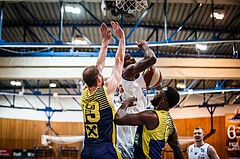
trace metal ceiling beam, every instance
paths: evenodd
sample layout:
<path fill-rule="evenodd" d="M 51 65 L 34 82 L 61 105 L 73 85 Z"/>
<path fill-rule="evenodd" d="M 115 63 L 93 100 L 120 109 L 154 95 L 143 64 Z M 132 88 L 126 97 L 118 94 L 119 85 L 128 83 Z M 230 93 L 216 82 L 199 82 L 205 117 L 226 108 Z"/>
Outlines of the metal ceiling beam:
<path fill-rule="evenodd" d="M 33 94 L 21 92 L 8 92 L 0 91 L 0 95 L 6 97 L 14 96 L 12 97 L 18 96 L 17 99 L 23 98 L 28 103 L 29 107 L 23 106 L 19 107 L 14 104 L 12 106 L 11 101 L 8 106 L 6 105 L 0 105 L 0 107 L 7 108 L 27 109 L 31 109 L 39 111 L 44 111 L 49 119 L 49 121 L 54 112 L 73 111 L 81 111 L 81 109 L 64 109 L 67 108 L 63 106 L 60 99 L 64 100 L 67 98 L 79 98 L 81 94 L 60 94 L 55 95 L 54 93 L 47 94 L 43 94 L 40 96 L 46 96 L 46 95 L 53 100 L 56 100 L 59 104 L 61 108 L 62 109 L 56 108 L 52 108 L 49 103 L 49 105 L 44 108 L 38 107 L 40 106 L 35 106 L 36 104 L 33 105 L 27 98 L 31 96 L 36 96 L 34 97 L 40 98 L 40 97 Z M 205 95 L 206 93 L 211 94 L 207 97 L 211 98 L 214 94 L 218 95 L 220 93 L 218 92 L 224 93 L 225 97 L 227 93 L 229 97 L 230 96 L 228 101 L 225 100 L 227 99 L 220 99 L 225 103 L 208 104 L 208 101 L 204 101 L 202 105 L 187 105 L 182 106 L 179 104 L 181 108 L 186 107 L 207 107 L 209 112 L 214 112 L 212 108 L 212 106 L 223 106 L 226 104 L 231 104 L 230 99 L 233 95 L 234 93 L 235 97 L 240 90 L 240 88 L 233 88 L 229 89 L 229 88 L 217 90 L 216 89 L 208 89 L 202 90 L 197 89 L 190 91 L 187 90 L 183 91 L 178 91 L 181 96 L 183 97 L 182 100 L 183 101 L 190 96 L 194 94 L 203 94 Z M 146 95 L 151 98 L 154 94 L 152 90 L 151 92 Z M 59 89 L 54 91 L 61 91 L 61 87 Z M 208 108 L 211 107 L 211 109 Z"/>
<path fill-rule="evenodd" d="M 18 54 L 2 52 L 0 57 L 40 57 L 96 57 L 98 56 L 98 52 L 55 52 L 49 53 L 51 52 L 45 52 L 27 53 L 16 53 Z M 163 54 L 157 53 L 156 57 L 157 56 L 159 58 L 171 58 L 169 57 L 176 58 L 210 58 L 229 59 L 239 59 L 239 57 L 237 57 L 230 55 L 219 55 L 201 54 L 202 55 L 195 54 L 185 55 L 167 54 Z M 142 53 L 137 51 L 138 52 L 127 52 L 129 53 L 135 57 L 142 57 Z M 107 57 L 115 57 L 115 52 L 109 52 L 108 54 L 107 52 Z"/>
<path fill-rule="evenodd" d="M 101 44 L 88 45 L 84 45 L 66 44 L 44 43 L 45 42 L 39 43 L 34 43 L 24 42 L 26 43 L 18 42 L 4 42 L 0 43 L 0 48 L 49 48 L 47 49 L 52 48 L 101 48 Z M 231 39 L 218 39 L 220 40 L 212 39 L 208 39 L 194 40 L 174 41 L 164 42 L 166 41 L 160 42 L 149 42 L 149 47 L 160 46 L 167 46 L 186 45 L 193 45 L 201 43 L 202 44 L 207 44 L 226 43 L 238 43 L 240 42 L 240 38 L 233 38 Z M 126 46 L 126 48 L 138 48 L 138 47 L 135 42 L 133 43 L 128 43 Z M 118 48 L 118 45 L 116 44 L 109 44 L 108 48 Z M 49 55 L 53 55 L 51 52 Z"/>
<path fill-rule="evenodd" d="M 174 32 L 175 33 L 172 33 L 168 39 L 168 41 L 171 41 L 174 35 L 175 37 L 176 33 L 178 33 L 182 28 L 185 24 L 188 19 L 196 12 L 196 10 L 202 6 L 202 4 L 198 4 L 191 12 L 186 18 Z"/>
<path fill-rule="evenodd" d="M 82 92 L 77 92 L 73 86 L 66 80 L 63 80 L 69 85 L 67 86 L 71 86 L 70 87 L 73 91 L 73 93 L 74 91 L 76 95 L 80 95 L 81 93 Z M 68 88 L 63 87 L 60 81 L 59 80 L 57 81 L 61 88 L 63 88 L 67 93 L 68 95 L 72 94 L 66 89 Z M 72 98 L 80 107 L 80 104 L 78 100 L 76 98 L 72 97 Z M 57 94 L 57 96 L 58 96 L 58 95 Z"/>
<path fill-rule="evenodd" d="M 164 38 L 166 43 L 168 41 L 167 32 L 167 28 L 168 30 L 167 25 L 167 16 L 166 12 L 167 8 L 166 10 L 167 4 L 167 0 L 164 0 L 164 6 L 163 4 L 164 8 L 163 6 L 164 14 Z"/>
<path fill-rule="evenodd" d="M 27 12 L 27 15 L 28 13 L 33 20 L 34 18 L 34 21 L 48 34 L 55 42 L 59 41 L 54 37 L 54 35 L 48 31 L 44 25 L 44 24 L 41 23 L 29 10 L 23 3 L 20 3 L 21 7 Z"/>
<path fill-rule="evenodd" d="M 37 40 L 35 41 L 41 42 L 41 41 L 38 36 L 37 37 L 35 33 L 33 33 L 33 32 L 28 26 L 26 23 L 26 22 L 22 15 L 22 12 L 19 11 L 19 8 L 16 7 L 16 5 L 12 5 L 11 8 L 17 19 L 20 21 L 21 27 L 24 27 L 25 32 L 27 30 L 28 30 L 31 36 L 31 38 L 33 41 Z M 26 38 L 26 34 L 25 33 L 24 38 Z"/>
<path fill-rule="evenodd" d="M 180 29 L 183 31 L 191 31 L 208 32 L 212 32 L 212 28 L 198 28 L 189 26 L 189 27 L 184 26 Z M 97 24 L 78 24 L 64 23 L 64 28 L 69 27 L 79 27 L 77 28 L 86 27 L 99 27 L 99 25 Z M 220 28 L 215 28 L 215 32 L 226 33 L 240 34 L 240 30 L 230 30 L 224 29 L 224 30 Z M 143 28 L 158 29 L 163 30 L 164 28 L 164 26 L 152 25 L 144 25 L 140 24 L 139 23 L 138 28 Z M 3 29 L 6 28 L 14 28 L 23 27 L 23 25 L 23 24 L 12 24 L 3 23 Z M 43 24 L 45 28 L 46 27 L 59 27 L 59 25 L 57 24 L 51 23 L 53 24 L 49 23 L 47 24 Z M 34 27 L 39 27 L 39 25 L 38 24 L 26 23 L 24 25 L 27 25 L 29 28 Z M 132 28 L 135 26 L 131 24 L 124 24 L 123 26 L 123 30 L 125 28 Z M 170 26 L 168 26 L 168 30 L 174 30 L 178 29 L 178 27 Z"/>
<path fill-rule="evenodd" d="M 239 18 L 240 14 L 240 11 L 238 14 L 234 16 L 230 22 L 225 26 L 224 27 L 220 33 L 218 33 L 217 37 L 219 38 L 223 33 L 225 29 L 226 31 L 226 27 L 227 28 L 235 21 Z M 216 33 L 216 30 L 215 31 Z"/>
<path fill-rule="evenodd" d="M 60 3 L 60 12 L 59 27 L 59 35 L 58 40 L 61 41 L 62 41 L 62 35 L 63 23 L 64 9 L 64 4 L 61 0 L 59 3 Z"/>
<path fill-rule="evenodd" d="M 0 40 L 2 40 L 2 30 L 3 20 L 4 6 L 3 4 L 1 7 L 0 5 Z"/>
<path fill-rule="evenodd" d="M 91 40 L 90 39 L 89 40 L 87 36 L 82 33 L 79 29 L 80 28 L 75 27 L 71 28 L 73 29 L 73 34 L 74 34 L 74 30 L 75 30 L 89 43 L 87 44 L 92 44 Z M 93 49 L 97 52 L 99 52 L 99 49 L 95 48 Z M 72 38 L 74 38 L 74 36 L 74 35 L 71 36 L 73 36 Z M 73 42 L 74 39 L 72 39 L 72 42 Z"/>
<path fill-rule="evenodd" d="M 136 30 L 143 19 L 149 12 L 153 6 L 153 4 L 151 4 L 148 9 L 146 9 L 140 18 L 129 33 L 126 37 L 126 43 L 127 41 L 134 31 Z"/>
<path fill-rule="evenodd" d="M 81 5 L 88 14 L 96 21 L 99 27 L 101 26 L 102 22 L 99 20 L 97 18 L 84 4 L 80 2 L 79 5 Z M 115 39 L 117 45 L 118 41 L 118 38 L 114 35 L 111 36 Z"/>
<path fill-rule="evenodd" d="M 200 3 L 211 4 L 212 0 L 169 0 L 166 2 L 171 3 L 195 3 L 193 4 Z M 223 4 L 240 5 L 240 4 L 239 0 L 214 0 L 214 4 Z M 100 3 L 103 1 L 101 0 L 61 0 L 64 2 L 85 2 Z M 0 0 L 0 1 L 8 3 L 8 2 L 12 3 L 13 2 L 35 2 L 39 3 L 39 0 Z M 150 0 L 151 3 L 163 3 L 163 0 Z M 57 2 L 58 4 L 59 0 L 41 0 L 41 2 Z M 105 0 L 108 1 L 116 1 L 114 0 Z"/>

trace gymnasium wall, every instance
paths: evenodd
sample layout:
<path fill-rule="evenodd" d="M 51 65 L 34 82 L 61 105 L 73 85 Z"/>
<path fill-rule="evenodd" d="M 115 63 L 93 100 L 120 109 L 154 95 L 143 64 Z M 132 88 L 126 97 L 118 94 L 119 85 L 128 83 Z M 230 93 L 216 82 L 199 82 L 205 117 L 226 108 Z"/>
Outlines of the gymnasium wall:
<path fill-rule="evenodd" d="M 26 120 L 0 118 L 0 149 L 13 149 L 11 148 L 20 149 L 33 149 L 34 146 L 41 146 L 41 136 L 44 132 L 46 128 L 46 121 Z M 206 135 L 210 131 L 211 127 L 211 121 L 210 117 L 202 117 L 200 118 L 173 119 L 174 121 L 179 133 L 179 136 L 187 136 L 191 137 L 193 135 L 193 131 L 195 127 L 200 126 L 204 128 Z M 225 126 L 225 116 L 216 116 L 213 120 L 214 129 L 216 129 L 216 133 L 209 137 L 206 141 L 214 146 L 220 157 L 222 159 L 226 158 L 226 152 L 225 148 L 226 140 L 225 135 L 226 137 Z M 60 135 L 83 135 L 83 122 L 51 122 L 52 128 Z M 172 153 L 167 146 L 164 153 L 164 159 L 173 159 Z M 53 145 L 54 150 L 58 150 L 61 145 L 57 145 Z M 73 146 L 81 147 L 83 143 L 78 143 Z M 188 145 L 182 145 L 184 152 Z M 71 144 L 67 146 L 72 146 Z M 186 158 L 186 153 L 184 157 Z"/>
<path fill-rule="evenodd" d="M 53 135 L 53 132 L 46 126 L 46 122 L 44 121 L 26 120 L 8 119 L 4 118 L 0 118 L 0 149 L 34 149 L 35 146 L 42 147 L 44 146 L 41 143 L 41 137 L 44 133 L 45 132 L 49 135 Z M 78 136 L 83 134 L 83 123 L 79 122 L 80 123 L 74 122 L 51 122 L 51 126 L 59 135 L 63 135 Z M 59 158 L 60 154 L 60 148 L 63 147 L 76 148 L 81 149 L 82 145 L 83 144 L 79 142 L 79 143 L 70 144 L 66 145 L 59 145 L 53 144 L 53 154 L 49 155 L 49 154 L 46 153 L 46 155 L 42 153 L 40 155 L 44 156 L 51 158 L 52 155 L 56 157 L 54 158 Z"/>

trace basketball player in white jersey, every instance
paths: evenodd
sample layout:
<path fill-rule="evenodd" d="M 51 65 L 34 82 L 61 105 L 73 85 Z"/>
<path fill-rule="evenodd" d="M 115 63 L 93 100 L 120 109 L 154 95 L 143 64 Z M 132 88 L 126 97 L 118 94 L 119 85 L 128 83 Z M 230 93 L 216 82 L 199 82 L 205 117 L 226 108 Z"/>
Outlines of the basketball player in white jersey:
<path fill-rule="evenodd" d="M 191 145 L 187 148 L 188 159 L 220 159 L 220 158 L 217 153 L 214 147 L 209 144 L 204 142 L 203 140 L 204 136 L 204 132 L 202 128 L 200 127 L 196 127 L 194 130 L 194 139 L 195 143 Z"/>
<path fill-rule="evenodd" d="M 140 73 L 142 72 L 156 63 L 157 59 L 153 50 L 148 47 L 148 43 L 145 40 L 141 40 L 137 42 L 138 46 L 144 54 L 144 58 L 140 60 L 137 62 L 130 54 L 126 54 L 124 59 L 124 63 L 121 81 L 119 86 L 121 99 L 124 100 L 128 99 L 130 97 L 137 97 L 137 106 L 135 107 L 129 107 L 127 111 L 127 113 L 137 113 L 142 111 L 146 109 L 147 104 L 147 100 L 143 93 L 142 88 L 146 88 L 146 85 L 143 78 Z M 126 159 L 132 159 L 134 156 L 133 151 L 134 139 L 136 131 L 137 126 L 117 126 L 117 146 L 121 153 L 123 158 Z"/>

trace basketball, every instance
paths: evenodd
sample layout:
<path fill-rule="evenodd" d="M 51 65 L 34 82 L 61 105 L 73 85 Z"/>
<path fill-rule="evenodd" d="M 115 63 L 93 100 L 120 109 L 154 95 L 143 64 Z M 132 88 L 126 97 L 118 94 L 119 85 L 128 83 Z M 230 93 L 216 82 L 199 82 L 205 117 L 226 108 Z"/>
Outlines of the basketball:
<path fill-rule="evenodd" d="M 157 68 L 153 66 L 147 69 L 142 73 L 144 80 L 146 84 L 147 89 L 148 88 L 161 89 L 162 85 L 161 83 L 162 81 L 162 76 L 161 71 Z"/>

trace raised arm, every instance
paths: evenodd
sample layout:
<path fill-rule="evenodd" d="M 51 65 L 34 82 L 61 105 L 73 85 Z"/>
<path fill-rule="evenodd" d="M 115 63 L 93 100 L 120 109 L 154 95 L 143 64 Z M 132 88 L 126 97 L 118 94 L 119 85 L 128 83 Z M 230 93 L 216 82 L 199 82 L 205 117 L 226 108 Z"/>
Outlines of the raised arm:
<path fill-rule="evenodd" d="M 102 45 L 100 51 L 98 55 L 98 59 L 97 60 L 96 65 L 98 68 L 101 73 L 105 65 L 105 63 L 107 52 L 109 42 L 111 38 L 111 30 L 109 29 L 108 28 L 106 24 L 104 23 L 103 22 L 100 28 L 100 29 L 102 36 Z"/>
<path fill-rule="evenodd" d="M 169 137 L 167 141 L 169 145 L 173 150 L 174 156 L 175 159 L 184 159 L 184 157 L 180 143 L 178 137 L 178 133 L 176 128 L 174 125 L 174 129 L 173 132 Z"/>
<path fill-rule="evenodd" d="M 140 60 L 136 63 L 133 65 L 129 65 L 124 71 L 123 76 L 125 79 L 134 80 L 130 78 L 132 77 L 135 77 L 135 75 L 145 70 L 151 66 L 152 66 L 156 63 L 157 59 L 155 55 L 155 54 L 151 48 L 149 48 L 148 43 L 146 41 L 142 40 L 136 42 L 138 46 L 144 54 L 144 58 Z"/>
<path fill-rule="evenodd" d="M 107 89 L 108 95 L 109 95 L 113 96 L 119 83 L 120 83 L 120 80 L 122 73 L 123 66 L 125 53 L 125 36 L 124 32 L 118 23 L 116 22 L 111 21 L 111 24 L 114 31 L 116 35 L 119 39 L 119 44 L 115 57 L 115 63 L 113 67 L 112 73 L 110 77 L 106 82 Z"/>

